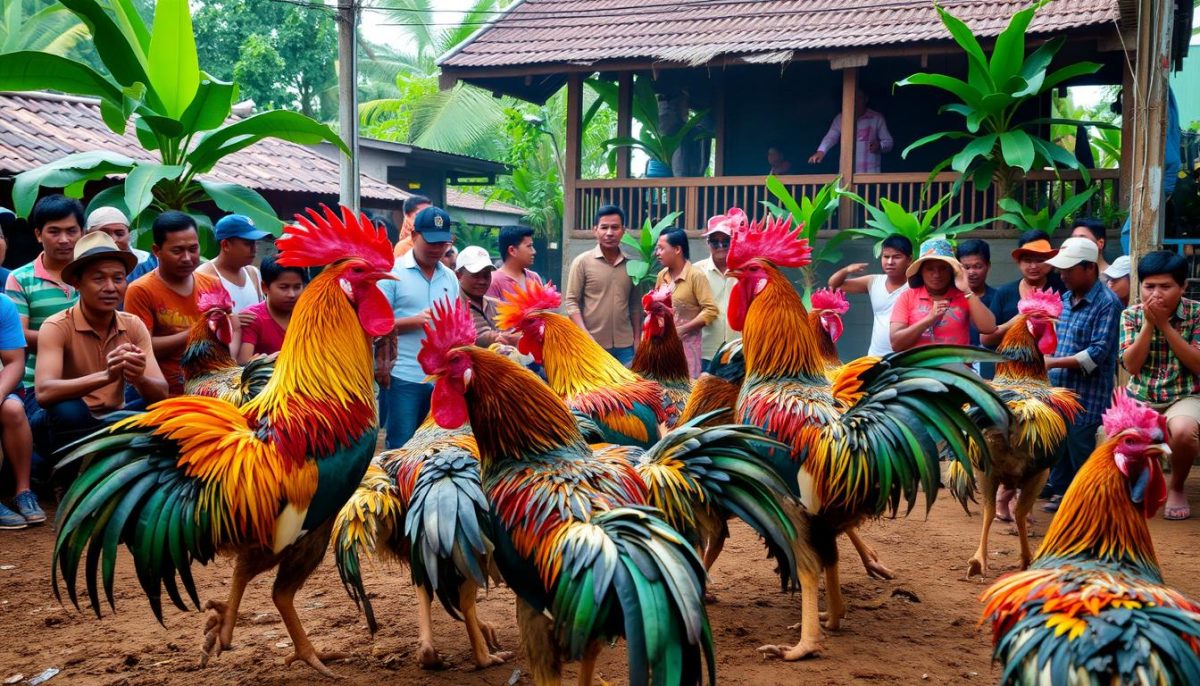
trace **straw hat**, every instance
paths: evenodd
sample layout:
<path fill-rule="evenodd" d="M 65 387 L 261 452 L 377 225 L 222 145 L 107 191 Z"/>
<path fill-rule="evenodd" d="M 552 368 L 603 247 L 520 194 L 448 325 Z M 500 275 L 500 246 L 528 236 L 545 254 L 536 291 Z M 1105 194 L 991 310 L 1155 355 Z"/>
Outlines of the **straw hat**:
<path fill-rule="evenodd" d="M 120 250 L 112 239 L 106 232 L 94 231 L 85 235 L 78 240 L 74 248 L 74 259 L 64 267 L 61 274 L 63 281 L 74 287 L 82 270 L 94 262 L 104 260 L 115 260 L 120 262 L 125 266 L 127 274 L 137 265 L 138 259 L 133 253 Z"/>
<path fill-rule="evenodd" d="M 921 266 L 928 261 L 942 261 L 949 265 L 957 276 L 962 273 L 961 263 L 956 259 L 953 247 L 946 238 L 934 238 L 927 240 L 921 244 L 917 259 L 911 263 L 906 272 L 906 277 L 911 280 L 915 278 L 919 278 Z"/>

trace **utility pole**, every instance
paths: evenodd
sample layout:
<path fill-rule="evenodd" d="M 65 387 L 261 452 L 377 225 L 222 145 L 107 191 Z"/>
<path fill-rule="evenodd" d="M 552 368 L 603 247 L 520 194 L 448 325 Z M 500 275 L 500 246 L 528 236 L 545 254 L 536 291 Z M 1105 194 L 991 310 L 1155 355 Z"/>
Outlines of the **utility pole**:
<path fill-rule="evenodd" d="M 342 155 L 339 159 L 340 183 L 340 203 L 357 211 L 360 206 L 360 192 L 357 82 L 357 35 L 359 12 L 358 0 L 338 0 L 338 69 L 339 91 L 339 131 L 342 139 L 350 150 L 350 156 Z"/>

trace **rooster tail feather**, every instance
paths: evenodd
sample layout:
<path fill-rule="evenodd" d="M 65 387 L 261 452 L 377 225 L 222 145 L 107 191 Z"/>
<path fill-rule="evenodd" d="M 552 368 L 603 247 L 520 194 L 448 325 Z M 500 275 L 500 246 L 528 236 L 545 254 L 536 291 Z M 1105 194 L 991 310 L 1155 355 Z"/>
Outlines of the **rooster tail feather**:
<path fill-rule="evenodd" d="M 403 512 L 401 500 L 392 477 L 377 465 L 371 465 L 354 493 L 335 518 L 331 537 L 334 542 L 334 556 L 339 575 L 348 594 L 365 616 L 371 633 L 377 633 L 378 626 L 369 597 L 363 584 L 361 562 L 363 556 L 381 554 L 380 543 L 396 558 L 403 558 L 403 553 L 394 549 L 400 542 L 396 540 Z"/>
<path fill-rule="evenodd" d="M 967 515 L 972 515 L 968 507 L 968 502 L 977 502 L 975 495 L 977 490 L 974 478 L 963 467 L 961 463 L 956 460 L 950 460 L 945 463 L 946 467 L 943 476 L 943 483 L 951 495 L 963 508 Z"/>
<path fill-rule="evenodd" d="M 257 397 L 265 387 L 272 376 L 278 354 L 268 356 L 258 357 L 250 360 L 243 366 L 240 378 L 240 384 L 243 404 Z"/>
<path fill-rule="evenodd" d="M 761 429 L 744 425 L 730 425 L 702 428 L 714 413 L 699 416 L 672 431 L 639 458 L 637 469 L 648 487 L 650 503 L 661 510 L 669 524 L 696 542 L 701 538 L 696 530 L 704 521 L 723 523 L 727 512 L 745 521 L 766 543 L 771 557 L 780 560 L 781 581 L 784 587 L 797 587 L 796 561 L 793 551 L 798 532 L 782 504 L 791 494 L 788 486 L 761 454 L 772 448 L 786 452 L 787 446 L 767 438 Z"/>
<path fill-rule="evenodd" d="M 572 522 L 556 539 L 560 567 L 550 608 L 558 640 L 571 659 L 579 659 L 589 642 L 605 634 L 623 633 L 627 642 L 630 684 L 665 684 L 695 683 L 706 664 L 710 684 L 716 684 L 712 637 L 703 603 L 705 576 L 704 568 L 689 544 L 660 518 L 655 510 L 645 507 L 622 507 L 598 514 L 589 522 Z"/>

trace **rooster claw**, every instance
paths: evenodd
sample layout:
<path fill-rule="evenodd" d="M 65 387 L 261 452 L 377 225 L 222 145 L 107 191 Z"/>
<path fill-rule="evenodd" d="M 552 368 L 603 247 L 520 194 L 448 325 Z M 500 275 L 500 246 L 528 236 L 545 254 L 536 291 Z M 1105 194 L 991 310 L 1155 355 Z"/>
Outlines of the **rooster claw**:
<path fill-rule="evenodd" d="M 205 624 L 203 649 L 200 664 L 202 668 L 206 667 L 210 659 L 217 657 L 224 651 L 231 648 L 231 644 L 233 628 L 236 618 L 231 618 L 228 604 L 222 601 L 208 600 L 205 605 L 204 609 L 209 612 Z"/>
<path fill-rule="evenodd" d="M 348 658 L 347 654 L 334 652 L 330 653 L 320 653 L 310 650 L 303 654 L 298 651 L 294 653 L 286 659 L 284 665 L 289 666 L 294 662 L 298 660 L 303 662 L 326 677 L 331 679 L 338 680 L 342 678 L 324 665 L 322 661 L 328 661 L 344 659 Z"/>
<path fill-rule="evenodd" d="M 967 579 L 969 580 L 976 576 L 980 576 L 981 580 L 987 576 L 988 570 L 986 562 L 976 558 L 972 558 L 968 563 Z"/>
<path fill-rule="evenodd" d="M 780 659 L 786 661 L 794 661 L 817 656 L 823 650 L 818 642 L 807 642 L 803 641 L 794 646 L 764 645 L 756 650 L 767 659 Z"/>
<path fill-rule="evenodd" d="M 487 659 L 482 661 L 476 660 L 475 670 L 482 670 L 493 666 L 502 665 L 514 657 L 514 652 L 510 651 L 499 651 L 495 653 L 488 654 Z"/>
<path fill-rule="evenodd" d="M 895 579 L 895 573 L 881 564 L 876 559 L 868 562 L 864 562 L 865 569 L 869 577 L 877 579 L 887 580 L 891 580 Z"/>

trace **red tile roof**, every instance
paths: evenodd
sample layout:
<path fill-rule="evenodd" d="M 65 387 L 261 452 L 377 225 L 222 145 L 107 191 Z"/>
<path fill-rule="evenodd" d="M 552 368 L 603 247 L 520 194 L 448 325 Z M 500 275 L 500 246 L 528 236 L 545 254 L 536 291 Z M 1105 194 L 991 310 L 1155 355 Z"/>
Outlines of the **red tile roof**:
<path fill-rule="evenodd" d="M 738 57 L 750 62 L 787 62 L 796 51 L 865 47 L 945 40 L 949 38 L 929 0 L 522 0 L 440 63 L 451 71 L 538 65 L 588 66 L 600 62 L 622 60 L 669 62 L 700 65 L 719 57 Z M 1118 0 L 1055 0 L 1039 11 L 1030 30 L 1043 33 L 1112 23 L 1120 18 Z M 1029 0 L 947 0 L 943 5 L 981 36 L 994 37 L 1003 29 L 1014 12 L 1030 4 Z"/>
<path fill-rule="evenodd" d="M 451 189 L 446 190 L 446 203 L 449 208 L 456 209 L 480 211 L 511 215 L 515 217 L 528 215 L 528 211 L 509 204 L 493 200 L 478 194 Z"/>

